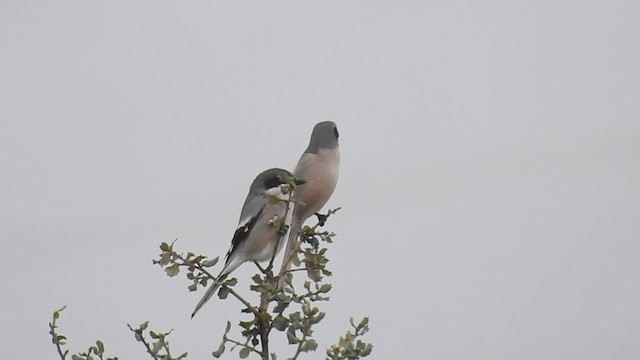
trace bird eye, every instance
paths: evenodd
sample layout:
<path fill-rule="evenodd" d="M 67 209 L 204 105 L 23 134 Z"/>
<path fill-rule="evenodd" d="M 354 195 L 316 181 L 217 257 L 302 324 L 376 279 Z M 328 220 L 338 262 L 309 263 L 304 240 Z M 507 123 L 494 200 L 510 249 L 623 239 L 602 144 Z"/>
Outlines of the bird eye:
<path fill-rule="evenodd" d="M 339 133 L 336 126 L 335 128 L 334 126 L 334 134 L 336 138 L 339 138 Z"/>

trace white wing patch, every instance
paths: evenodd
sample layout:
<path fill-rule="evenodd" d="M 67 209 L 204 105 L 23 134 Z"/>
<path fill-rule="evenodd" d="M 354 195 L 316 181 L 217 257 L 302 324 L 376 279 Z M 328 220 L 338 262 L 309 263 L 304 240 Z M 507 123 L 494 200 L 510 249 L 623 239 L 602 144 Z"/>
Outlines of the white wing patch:
<path fill-rule="evenodd" d="M 252 217 L 248 217 L 243 219 L 242 219 L 239 223 L 236 229 L 236 230 L 240 228 L 244 227 L 254 218 Z M 244 231 L 247 232 L 248 230 L 248 228 L 245 228 Z"/>

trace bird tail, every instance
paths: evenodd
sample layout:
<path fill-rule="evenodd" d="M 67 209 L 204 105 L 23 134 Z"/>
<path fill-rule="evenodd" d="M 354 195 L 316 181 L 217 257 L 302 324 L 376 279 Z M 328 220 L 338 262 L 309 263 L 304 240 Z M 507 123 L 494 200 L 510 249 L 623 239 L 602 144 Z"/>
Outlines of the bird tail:
<path fill-rule="evenodd" d="M 227 260 L 225 265 L 211 286 L 207 290 L 203 297 L 197 304 L 191 316 L 192 319 L 203 305 L 209 301 L 216 291 L 227 278 L 229 274 L 240 266 L 244 261 L 244 260 L 236 256 L 231 255 Z"/>
<path fill-rule="evenodd" d="M 219 287 L 226 277 L 226 275 L 220 275 L 214 282 L 207 290 L 203 297 L 201 299 L 197 304 L 194 310 L 191 315 L 191 318 L 193 318 L 203 305 L 208 302 Z"/>
<path fill-rule="evenodd" d="M 298 236 L 301 228 L 302 221 L 298 219 L 295 215 L 292 220 L 291 226 L 289 232 L 288 240 L 285 248 L 283 260 L 281 267 L 281 272 L 289 270 L 291 263 L 288 259 L 292 256 L 292 249 L 294 242 Z M 282 288 L 284 284 L 284 277 L 282 277 L 279 285 Z"/>

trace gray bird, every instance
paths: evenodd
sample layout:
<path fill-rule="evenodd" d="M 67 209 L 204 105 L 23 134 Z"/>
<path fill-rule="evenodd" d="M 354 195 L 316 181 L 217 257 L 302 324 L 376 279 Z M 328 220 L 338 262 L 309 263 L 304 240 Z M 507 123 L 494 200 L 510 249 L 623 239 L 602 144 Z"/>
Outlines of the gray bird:
<path fill-rule="evenodd" d="M 307 148 L 299 160 L 294 172 L 294 178 L 304 180 L 304 184 L 297 186 L 293 197 L 299 202 L 294 209 L 291 228 L 282 266 L 283 271 L 288 264 L 287 260 L 291 255 L 293 243 L 299 234 L 301 228 L 306 219 L 319 211 L 326 203 L 334 191 L 338 181 L 340 164 L 339 135 L 336 124 L 331 121 L 324 121 L 315 125 Z"/>
<path fill-rule="evenodd" d="M 226 262 L 217 279 L 207 290 L 205 294 L 196 306 L 192 314 L 192 319 L 199 310 L 213 295 L 222 282 L 226 279 L 227 275 L 247 261 L 261 262 L 271 260 L 280 250 L 284 242 L 283 238 L 286 234 L 286 228 L 276 222 L 270 221 L 274 219 L 281 219 L 287 222 L 285 218 L 287 203 L 276 199 L 287 201 L 289 195 L 282 192 L 281 185 L 286 181 L 284 177 L 294 176 L 287 170 L 278 168 L 271 168 L 259 174 L 252 183 L 248 195 L 242 208 L 238 226 L 231 241 L 231 247 L 226 256 Z M 295 208 L 294 202 L 291 202 L 289 212 L 287 217 L 291 217 Z M 296 186 L 305 182 L 301 180 L 295 180 Z"/>

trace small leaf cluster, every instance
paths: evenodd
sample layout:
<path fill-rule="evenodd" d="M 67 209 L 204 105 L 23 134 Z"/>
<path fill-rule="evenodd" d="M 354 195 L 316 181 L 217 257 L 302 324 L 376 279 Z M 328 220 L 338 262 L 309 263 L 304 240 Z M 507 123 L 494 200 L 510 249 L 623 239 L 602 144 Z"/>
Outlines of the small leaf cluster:
<path fill-rule="evenodd" d="M 258 354 L 261 353 L 254 347 L 257 344 L 253 344 L 254 346 L 249 346 L 248 343 L 241 343 L 232 339 L 227 336 L 231 328 L 231 324 L 228 320 L 226 326 L 223 336 L 223 340 L 219 347 L 216 351 L 212 352 L 212 357 L 219 358 L 226 350 L 226 344 L 231 343 L 232 345 L 231 350 L 233 351 L 236 347 L 240 347 L 239 354 L 239 358 L 244 359 L 248 357 L 252 351 Z"/>
<path fill-rule="evenodd" d="M 170 244 L 165 242 L 161 243 L 160 248 L 161 252 L 158 259 L 151 262 L 163 267 L 168 277 L 173 277 L 179 274 L 181 267 L 186 268 L 187 274 L 187 278 L 193 282 L 188 287 L 189 291 L 196 291 L 198 286 L 206 287 L 209 281 L 216 280 L 206 269 L 214 266 L 219 262 L 219 257 L 209 259 L 201 255 L 196 255 L 190 251 L 185 254 L 181 254 L 174 251 L 174 245 L 177 239 Z M 237 279 L 230 279 L 226 285 L 235 285 Z"/>
<path fill-rule="evenodd" d="M 314 227 L 305 226 L 302 230 L 298 241 L 294 241 L 291 257 L 283 260 L 283 264 L 279 272 L 274 272 L 272 258 L 267 268 L 263 269 L 259 266 L 260 272 L 254 276 L 250 290 L 259 294 L 260 304 L 251 304 L 233 288 L 237 283 L 235 278 L 215 278 L 208 270 L 218 263 L 219 258 L 209 258 L 189 252 L 185 254 L 174 250 L 175 241 L 170 243 L 163 242 L 160 246 L 161 254 L 152 262 L 163 268 L 168 277 L 174 277 L 184 270 L 191 283 L 187 289 L 195 291 L 200 287 L 206 288 L 210 282 L 217 281 L 221 284 L 217 296 L 225 300 L 231 295 L 243 304 L 241 312 L 249 317 L 239 321 L 241 341 L 230 337 L 231 323 L 227 321 L 221 344 L 212 354 L 216 359 L 228 350 L 238 350 L 238 356 L 243 359 L 254 353 L 263 360 L 276 359 L 276 354 L 269 352 L 269 339 L 274 329 L 285 337 L 293 348 L 293 354 L 287 359 L 296 360 L 302 353 L 315 352 L 319 345 L 313 337 L 314 327 L 324 319 L 325 315 L 317 306 L 318 302 L 330 300 L 328 295 L 332 288 L 331 284 L 322 281 L 333 274 L 327 267 L 328 261 L 326 244 L 332 243 L 335 234 L 317 229 L 340 208 L 331 210 L 325 215 L 317 214 L 318 222 Z M 364 318 L 358 325 L 351 319 L 353 330 L 348 332 L 326 351 L 328 360 L 357 359 L 368 356 L 372 350 L 372 345 L 359 340 L 368 330 L 368 318 Z M 165 333 L 148 330 L 149 322 L 144 322 L 136 328 L 127 325 L 135 335 L 135 339 L 144 345 L 148 354 L 155 360 L 179 360 L 188 357 L 186 352 L 176 357 L 171 354 L 167 339 L 171 331 Z M 56 323 L 63 308 L 53 313 L 53 320 L 49 324 L 52 340 L 61 359 L 65 360 L 70 351 L 64 349 L 66 337 L 58 333 Z M 99 340 L 85 352 L 72 355 L 70 360 L 117 360 L 117 357 L 104 358 L 104 344 Z M 275 225 L 281 226 L 282 236 L 287 232 L 287 226 L 283 223 L 284 219 L 276 218 L 269 220 Z M 308 279 L 296 286 L 293 281 L 294 275 L 299 272 L 306 274 Z M 285 194 L 296 188 L 292 178 L 288 177 L 289 184 L 282 185 Z M 295 201 L 289 196 L 287 210 L 291 201 Z"/>
<path fill-rule="evenodd" d="M 315 282 L 320 282 L 323 276 L 331 276 L 332 272 L 326 268 L 328 261 L 326 254 L 327 248 L 321 247 L 319 242 L 333 243 L 332 238 L 336 234 L 325 231 L 323 232 L 316 232 L 316 227 L 311 228 L 305 225 L 301 235 L 302 245 L 299 252 L 303 258 L 299 260 L 298 256 L 294 257 L 293 262 L 294 265 L 298 266 L 302 264 L 304 270 L 306 270 L 308 277 Z"/>
<path fill-rule="evenodd" d="M 151 330 L 147 331 L 148 325 L 148 321 L 145 321 L 136 328 L 132 328 L 131 325 L 127 324 L 129 328 L 135 335 L 135 339 L 144 345 L 148 353 L 153 359 L 160 360 L 180 360 L 186 358 L 188 354 L 187 351 L 176 357 L 172 356 L 170 350 L 167 338 L 173 330 L 163 333 Z"/>
<path fill-rule="evenodd" d="M 69 349 L 62 349 L 66 344 L 67 337 L 58 333 L 57 329 L 58 329 L 57 321 L 60 317 L 60 313 L 67 307 L 65 306 L 53 313 L 52 320 L 49 324 L 50 329 L 49 333 L 52 337 L 52 341 L 55 346 L 59 356 L 60 356 L 61 360 L 66 360 L 69 353 Z M 118 360 L 118 357 L 105 357 L 104 352 L 105 351 L 103 341 L 97 340 L 95 345 L 90 346 L 86 352 L 81 352 L 71 355 L 71 360 Z"/>
<path fill-rule="evenodd" d="M 294 267 L 283 266 L 279 274 L 273 271 L 273 258 L 266 270 L 259 267 L 260 272 L 254 276 L 250 290 L 259 294 L 260 304 L 251 304 L 235 291 L 236 279 L 224 279 L 217 295 L 224 300 L 230 294 L 245 305 L 241 311 L 250 317 L 239 321 L 241 340 L 230 337 L 231 323 L 227 322 L 220 346 L 211 354 L 217 358 L 221 357 L 230 345 L 230 351 L 238 350 L 238 356 L 243 359 L 254 353 L 264 359 L 276 359 L 276 355 L 269 352 L 269 337 L 273 329 L 284 334 L 290 345 L 294 346 L 294 353 L 289 359 L 296 360 L 301 353 L 317 351 L 318 344 L 313 337 L 314 327 L 324 319 L 325 315 L 317 306 L 317 302 L 330 300 L 328 294 L 332 287 L 330 283 L 323 283 L 323 278 L 333 275 L 327 267 L 328 261 L 326 244 L 332 243 L 335 234 L 325 231 L 318 231 L 318 227 L 323 225 L 329 216 L 340 209 L 331 210 L 325 215 L 318 215 L 318 224 L 312 227 L 305 226 L 300 235 L 300 240 L 293 243 L 292 259 L 284 259 L 286 265 L 289 261 Z M 217 264 L 218 258 L 208 260 L 203 256 L 191 253 L 181 254 L 174 250 L 174 243 L 169 244 L 165 243 L 160 244 L 161 253 L 159 259 L 152 262 L 164 268 L 168 276 L 173 277 L 179 273 L 180 268 L 187 268 L 187 278 L 192 281 L 189 290 L 194 291 L 200 286 L 205 288 L 209 282 L 217 280 L 206 269 Z M 368 319 L 367 318 L 357 325 L 352 322 L 355 332 L 349 332 L 326 351 L 330 359 L 358 359 L 370 354 L 372 346 L 357 339 L 368 331 Z M 293 283 L 293 275 L 297 272 L 305 272 L 309 280 L 304 281 L 301 289 L 296 289 Z M 280 219 L 271 219 L 275 222 Z"/>
<path fill-rule="evenodd" d="M 331 346 L 327 351 L 327 359 L 332 360 L 358 359 L 367 356 L 371 353 L 373 347 L 372 344 L 361 341 L 361 340 L 357 338 L 365 334 L 369 331 L 368 323 L 369 321 L 368 317 L 365 317 L 356 325 L 351 317 L 350 322 L 354 330 L 353 332 L 349 331 L 342 338 L 341 336 L 337 344 Z"/>

